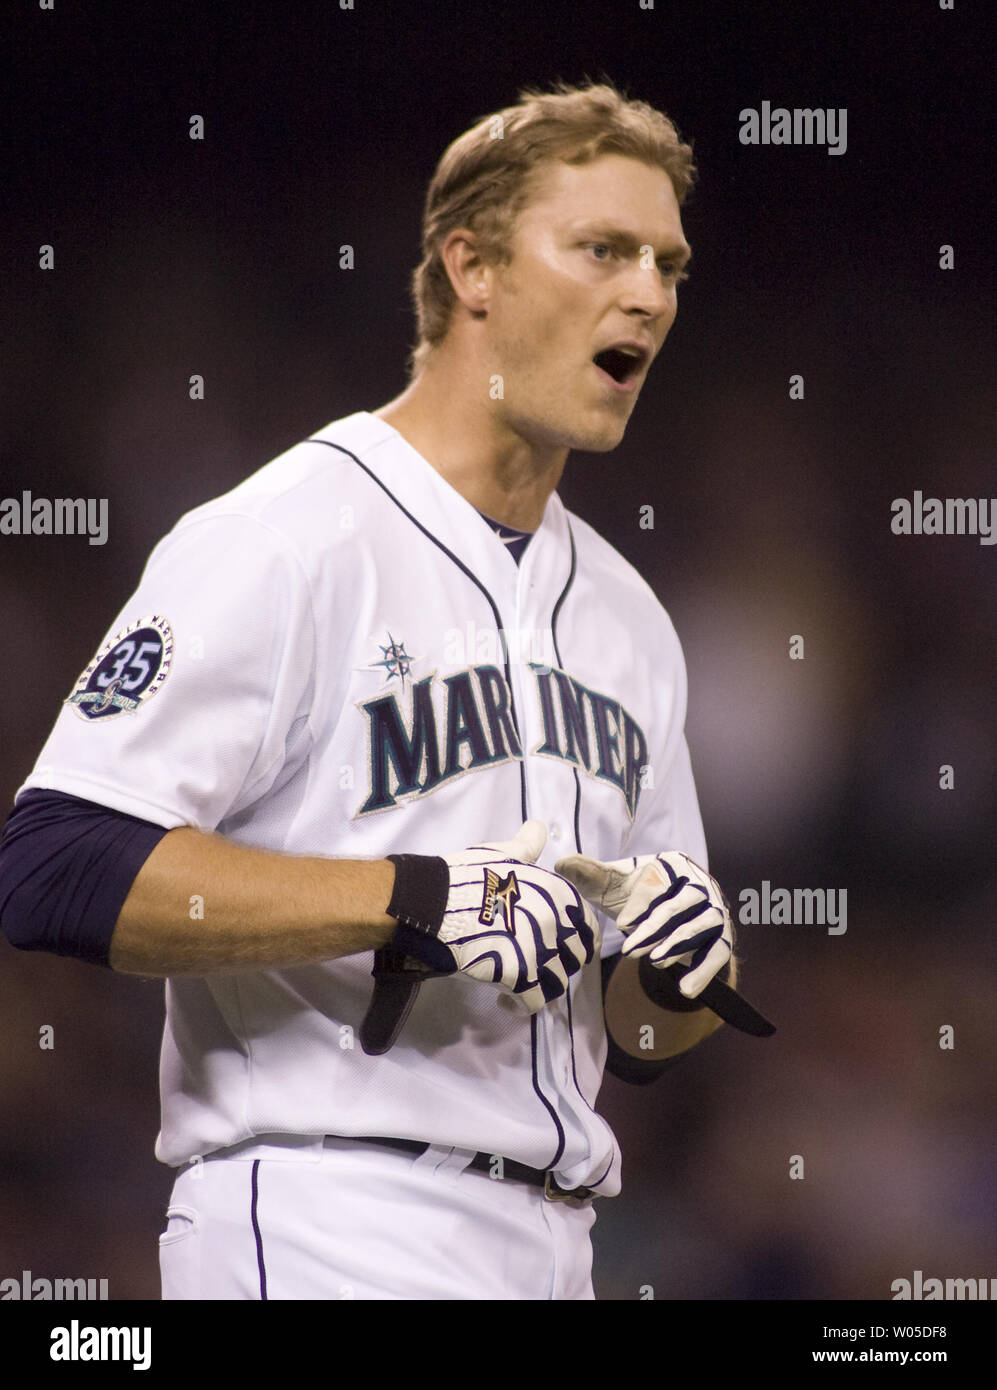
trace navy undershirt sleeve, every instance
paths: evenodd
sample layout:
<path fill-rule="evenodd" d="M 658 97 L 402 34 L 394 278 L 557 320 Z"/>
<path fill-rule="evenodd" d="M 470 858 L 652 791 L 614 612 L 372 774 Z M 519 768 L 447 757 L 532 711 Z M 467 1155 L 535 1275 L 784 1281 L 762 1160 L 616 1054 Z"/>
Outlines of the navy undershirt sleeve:
<path fill-rule="evenodd" d="M 122 906 L 142 865 L 167 831 L 163 827 L 64 793 L 32 788 L 21 795 L 8 818 L 0 845 L 0 925 L 9 942 L 19 949 L 48 951 L 108 967 L 111 938 Z"/>

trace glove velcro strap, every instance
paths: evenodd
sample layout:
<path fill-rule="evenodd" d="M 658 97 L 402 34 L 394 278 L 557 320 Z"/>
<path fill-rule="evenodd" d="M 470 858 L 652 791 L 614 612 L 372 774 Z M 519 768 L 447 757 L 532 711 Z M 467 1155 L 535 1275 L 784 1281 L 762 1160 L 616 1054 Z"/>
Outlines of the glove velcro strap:
<path fill-rule="evenodd" d="M 682 967 L 675 965 L 662 969 L 652 965 L 647 956 L 640 959 L 639 980 L 645 993 L 652 1002 L 665 1009 L 677 1012 L 691 1012 L 705 1007 L 709 1008 L 726 1023 L 752 1036 L 767 1037 L 775 1033 L 775 1027 L 726 983 L 730 973 L 729 961 L 713 980 L 709 981 L 697 998 L 687 999 L 678 988 L 678 982 L 687 971 Z"/>
<path fill-rule="evenodd" d="M 397 918 L 399 922 L 426 934 L 436 936 L 445 916 L 450 890 L 450 868 L 442 857 L 413 854 L 390 854 L 386 858 L 395 865 L 395 877 L 392 895 L 386 910 L 387 915 Z"/>
<path fill-rule="evenodd" d="M 686 967 L 676 964 L 663 968 L 654 966 L 648 954 L 639 959 L 639 982 L 644 992 L 653 1003 L 666 1010 L 677 1012 L 694 1012 L 706 1007 L 706 1002 L 698 998 L 688 998 L 679 990 L 679 980 L 688 972 Z M 715 977 L 725 983 L 730 973 L 729 961 Z"/>

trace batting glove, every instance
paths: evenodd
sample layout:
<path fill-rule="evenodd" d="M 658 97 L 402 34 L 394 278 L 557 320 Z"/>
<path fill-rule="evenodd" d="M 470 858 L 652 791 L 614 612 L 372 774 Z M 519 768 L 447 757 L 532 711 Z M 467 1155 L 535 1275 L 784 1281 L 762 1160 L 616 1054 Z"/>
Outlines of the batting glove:
<path fill-rule="evenodd" d="M 679 981 L 680 993 L 693 1000 L 730 961 L 733 947 L 732 919 L 726 899 L 717 881 L 680 851 L 602 863 L 583 855 L 570 855 L 558 861 L 554 870 L 576 886 L 590 903 L 609 914 L 626 937 L 621 954 L 637 958 L 647 956 L 653 966 L 663 970 L 677 963 L 687 966 Z"/>
<path fill-rule="evenodd" d="M 576 888 L 556 873 L 535 865 L 548 836 L 544 824 L 528 820 L 513 840 L 476 846 L 447 856 L 388 855 L 396 867 L 394 891 L 386 912 L 400 921 L 390 946 L 421 962 L 436 974 L 462 973 L 518 997 L 532 1014 L 566 992 L 570 978 L 595 957 L 601 933 L 597 918 Z"/>

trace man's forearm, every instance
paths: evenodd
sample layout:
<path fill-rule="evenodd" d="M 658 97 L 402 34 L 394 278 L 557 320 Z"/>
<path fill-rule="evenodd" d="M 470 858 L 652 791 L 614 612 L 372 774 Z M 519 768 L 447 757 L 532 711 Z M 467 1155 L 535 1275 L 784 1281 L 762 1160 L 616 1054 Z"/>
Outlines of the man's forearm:
<path fill-rule="evenodd" d="M 246 848 L 220 836 L 182 827 L 167 833 L 142 865 L 119 915 L 110 945 L 110 966 L 118 972 L 154 976 L 205 974 L 234 969 L 275 969 L 346 956 L 386 945 L 398 923 L 385 912 L 394 885 L 394 865 L 388 861 L 305 858 Z"/>
<path fill-rule="evenodd" d="M 617 1046 L 628 1054 L 646 1061 L 663 1060 L 688 1050 L 723 1026 L 721 1019 L 706 1007 L 693 1012 L 676 1012 L 659 1008 L 644 992 L 639 979 L 639 961 L 623 957 L 619 962 L 607 984 L 605 1003 L 606 1026 Z M 732 960 L 729 982 L 733 988 L 736 981 L 736 963 Z"/>

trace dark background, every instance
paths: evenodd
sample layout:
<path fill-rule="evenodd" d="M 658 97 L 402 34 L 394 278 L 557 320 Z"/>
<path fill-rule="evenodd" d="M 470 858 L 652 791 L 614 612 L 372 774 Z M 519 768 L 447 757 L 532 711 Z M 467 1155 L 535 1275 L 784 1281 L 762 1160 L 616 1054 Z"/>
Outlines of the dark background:
<path fill-rule="evenodd" d="M 690 678 L 689 736 L 714 870 L 731 897 L 761 885 L 848 890 L 848 932 L 803 925 L 742 926 L 745 993 L 780 1025 L 768 1043 L 726 1030 L 648 1089 L 607 1081 L 600 1102 L 624 1143 L 624 1194 L 598 1206 L 595 1285 L 600 1298 L 746 1299 L 888 1299 L 896 1277 L 996 1277 L 994 992 L 997 550 L 972 536 L 893 536 L 892 499 L 994 495 L 993 100 L 984 4 L 752 3 L 524 3 L 295 3 L 294 7 L 63 3 L 49 13 L 24 0 L 8 21 L 12 79 L 3 211 L 3 452 L 0 495 L 108 497 L 111 538 L 102 549 L 79 537 L 0 537 L 0 803 L 11 804 L 70 688 L 137 579 L 150 548 L 185 510 L 219 493 L 331 419 L 382 404 L 401 389 L 413 327 L 407 296 L 425 187 L 444 145 L 481 116 L 515 100 L 522 85 L 605 77 L 669 113 L 695 149 L 701 179 L 683 217 L 695 254 L 676 324 L 617 452 L 570 460 L 561 494 L 653 582 L 683 638 Z M 163 986 L 0 945 L 0 1277 L 108 1277 L 112 1298 L 158 1298 L 157 1239 L 173 1174 L 153 1159 Z M 739 110 L 774 105 L 848 109 L 848 150 L 739 144 Z M 190 374 L 205 375 L 206 400 L 188 400 Z M 41 244 L 55 246 L 55 271 L 37 269 Z M 187 138 L 192 113 L 205 117 L 205 141 Z M 356 269 L 339 270 L 341 244 L 355 247 Z M 938 269 L 940 245 L 954 246 L 955 270 Z M 639 507 L 654 504 L 655 530 L 639 529 Z M 793 373 L 805 376 L 805 400 L 787 397 Z M 791 635 L 805 637 L 805 660 L 788 659 Z M 939 789 L 940 765 L 954 766 L 954 789 Z M 55 1049 L 38 1048 L 42 1025 L 55 1027 Z M 791 1155 L 804 1157 L 805 1178 L 790 1180 Z M 941 1026 L 954 1027 L 954 1049 L 939 1049 Z"/>

